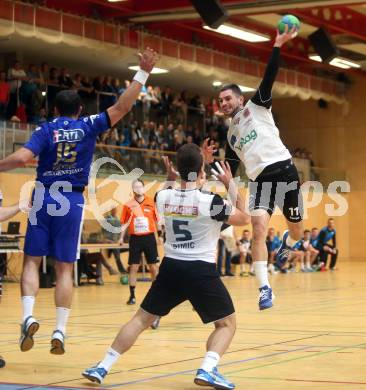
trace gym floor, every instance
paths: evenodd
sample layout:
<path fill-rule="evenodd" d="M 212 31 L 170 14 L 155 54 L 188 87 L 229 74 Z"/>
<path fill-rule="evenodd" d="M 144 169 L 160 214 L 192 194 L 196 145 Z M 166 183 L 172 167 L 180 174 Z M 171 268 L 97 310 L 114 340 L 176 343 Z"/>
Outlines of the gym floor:
<path fill-rule="evenodd" d="M 257 310 L 257 292 L 255 278 L 225 277 L 224 281 L 233 297 L 237 313 L 237 332 L 229 349 L 220 362 L 219 370 L 234 382 L 238 389 L 300 389 L 307 388 L 325 389 L 366 388 L 366 314 L 364 308 L 366 293 L 364 278 L 366 271 L 366 263 L 339 261 L 340 270 L 336 272 L 279 274 L 272 277 L 271 282 L 277 297 L 273 308 L 262 312 Z M 35 316 L 42 324 L 36 336 L 34 349 L 25 353 L 19 351 L 18 342 L 21 307 L 19 297 L 19 284 L 5 283 L 1 311 L 0 354 L 6 359 L 6 366 L 0 370 L 0 390 L 41 389 L 82 389 L 99 387 L 81 377 L 81 372 L 101 359 L 122 324 L 132 316 L 137 307 L 127 306 L 128 286 L 120 286 L 118 276 L 109 276 L 104 286 L 82 286 L 75 289 L 73 306 L 67 331 L 66 354 L 60 357 L 49 354 L 49 343 L 55 320 L 52 289 L 42 289 L 36 301 Z M 148 330 L 142 334 L 133 348 L 123 356 L 110 372 L 101 388 L 112 389 L 126 388 L 146 390 L 169 388 L 185 390 L 198 388 L 192 380 L 205 352 L 205 343 L 213 325 L 203 326 L 188 302 L 184 303 L 162 320 L 157 330 Z M 142 281 L 137 287 L 137 300 L 141 301 L 150 284 Z"/>

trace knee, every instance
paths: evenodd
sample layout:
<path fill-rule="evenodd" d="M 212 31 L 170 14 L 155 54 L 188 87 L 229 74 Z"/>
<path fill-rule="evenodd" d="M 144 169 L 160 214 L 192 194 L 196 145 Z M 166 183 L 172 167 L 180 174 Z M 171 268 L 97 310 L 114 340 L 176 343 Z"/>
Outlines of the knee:
<path fill-rule="evenodd" d="M 215 327 L 218 328 L 225 328 L 232 332 L 233 333 L 235 333 L 236 329 L 236 318 L 235 314 L 233 314 L 223 319 L 216 322 L 215 323 Z"/>
<path fill-rule="evenodd" d="M 254 224 L 253 227 L 253 240 L 256 241 L 261 241 L 265 240 L 267 232 L 266 231 L 266 227 L 262 224 Z"/>
<path fill-rule="evenodd" d="M 130 265 L 130 273 L 137 273 L 139 266 L 138 264 L 134 264 Z"/>

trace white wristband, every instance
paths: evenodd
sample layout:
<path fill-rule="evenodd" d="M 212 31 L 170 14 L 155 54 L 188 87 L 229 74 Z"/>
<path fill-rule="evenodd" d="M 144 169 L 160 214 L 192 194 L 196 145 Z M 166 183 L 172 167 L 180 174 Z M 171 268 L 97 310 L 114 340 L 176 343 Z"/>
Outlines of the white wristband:
<path fill-rule="evenodd" d="M 141 69 L 139 70 L 138 70 L 133 79 L 134 80 L 138 82 L 144 86 L 149 76 L 149 73 Z"/>

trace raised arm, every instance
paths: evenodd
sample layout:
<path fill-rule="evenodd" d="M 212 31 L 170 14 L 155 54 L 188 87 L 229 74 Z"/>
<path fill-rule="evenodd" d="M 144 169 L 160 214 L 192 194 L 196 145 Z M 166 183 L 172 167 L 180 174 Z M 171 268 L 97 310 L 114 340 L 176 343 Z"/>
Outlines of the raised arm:
<path fill-rule="evenodd" d="M 123 94 L 119 98 L 117 102 L 112 106 L 107 109 L 108 114 L 111 122 L 111 126 L 113 126 L 129 112 L 140 94 L 141 88 L 146 82 L 149 75 L 158 59 L 158 55 L 153 49 L 147 48 L 144 52 L 139 54 L 140 58 L 140 70 L 136 74 L 132 82 Z"/>
<path fill-rule="evenodd" d="M 0 222 L 3 221 L 4 221 L 12 217 L 17 214 L 20 210 L 20 208 L 19 204 L 15 204 L 15 205 L 4 207 L 0 207 Z"/>
<path fill-rule="evenodd" d="M 295 29 L 288 31 L 287 27 L 285 32 L 281 34 L 277 31 L 277 35 L 275 41 L 269 61 L 267 65 L 263 79 L 260 85 L 255 94 L 251 99 L 252 102 L 258 105 L 270 108 L 272 104 L 272 89 L 278 72 L 280 61 L 280 49 L 283 44 L 292 39 L 296 36 Z"/>
<path fill-rule="evenodd" d="M 34 155 L 32 151 L 26 148 L 23 147 L 11 154 L 2 160 L 0 160 L 0 172 L 5 171 L 24 166 L 27 162 L 34 158 Z"/>

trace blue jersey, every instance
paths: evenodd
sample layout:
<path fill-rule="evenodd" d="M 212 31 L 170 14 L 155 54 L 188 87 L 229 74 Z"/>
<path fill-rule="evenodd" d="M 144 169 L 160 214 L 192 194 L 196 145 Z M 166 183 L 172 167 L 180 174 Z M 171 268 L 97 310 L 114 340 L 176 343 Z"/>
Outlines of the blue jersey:
<path fill-rule="evenodd" d="M 267 238 L 266 242 L 267 246 L 268 252 L 272 252 L 278 249 L 281 245 L 281 241 L 278 236 L 274 236 L 273 240 L 272 241 Z"/>
<path fill-rule="evenodd" d="M 318 246 L 318 236 L 315 238 L 311 238 L 310 240 L 310 244 L 311 244 L 313 248 L 317 248 Z"/>
<path fill-rule="evenodd" d="M 39 156 L 37 171 L 37 179 L 47 187 L 58 181 L 67 181 L 75 187 L 83 187 L 87 185 L 97 136 L 111 127 L 110 121 L 107 111 L 103 113 L 80 118 L 76 120 L 70 118 L 64 117 L 57 118 L 50 122 L 45 123 L 38 127 L 24 147 L 32 151 L 34 155 Z"/>
<path fill-rule="evenodd" d="M 332 243 L 333 247 L 336 247 L 336 231 L 335 229 L 331 230 L 327 228 L 329 227 L 325 227 L 319 232 L 318 239 L 318 244 L 321 248 L 325 245 L 330 244 L 329 241 L 332 240 Z"/>

